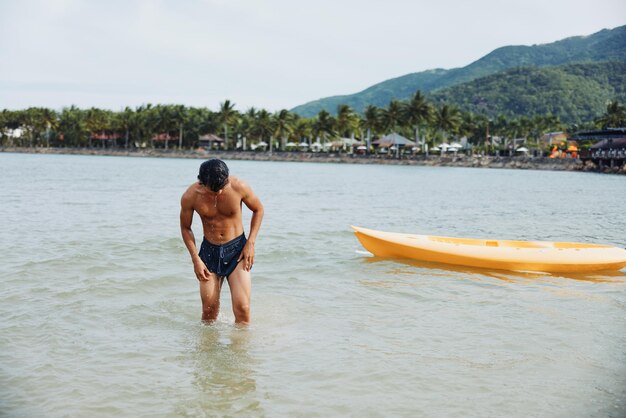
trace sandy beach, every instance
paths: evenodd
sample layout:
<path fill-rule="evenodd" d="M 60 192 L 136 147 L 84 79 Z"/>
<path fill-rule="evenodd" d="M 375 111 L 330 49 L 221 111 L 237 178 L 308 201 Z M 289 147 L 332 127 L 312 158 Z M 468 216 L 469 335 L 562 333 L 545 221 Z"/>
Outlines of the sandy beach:
<path fill-rule="evenodd" d="M 576 171 L 599 172 L 619 174 L 626 174 L 626 168 L 612 168 L 606 167 L 601 170 L 590 162 L 584 163 L 577 159 L 554 159 L 543 157 L 515 156 L 516 157 L 467 155 L 448 156 L 433 155 L 403 156 L 399 159 L 383 155 L 362 155 L 341 153 L 309 152 L 271 152 L 204 150 L 188 150 L 136 149 L 132 150 L 93 148 L 40 148 L 7 147 L 0 148 L 0 152 L 16 153 L 90 155 L 165 158 L 193 158 L 200 159 L 217 158 L 228 160 L 274 161 L 354 164 L 409 165 L 426 166 L 491 168 L 563 171 Z"/>

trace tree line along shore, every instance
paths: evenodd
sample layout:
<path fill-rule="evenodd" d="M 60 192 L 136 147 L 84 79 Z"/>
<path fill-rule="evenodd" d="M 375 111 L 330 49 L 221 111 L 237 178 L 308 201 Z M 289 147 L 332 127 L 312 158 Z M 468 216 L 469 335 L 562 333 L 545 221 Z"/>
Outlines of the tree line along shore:
<path fill-rule="evenodd" d="M 616 101 L 609 102 L 605 113 L 580 125 L 565 125 L 554 115 L 538 115 L 513 119 L 501 116 L 491 119 L 484 115 L 465 112 L 452 105 L 434 105 L 418 90 L 408 101 L 391 100 L 387 107 L 368 106 L 361 115 L 346 105 L 339 105 L 334 116 L 322 109 L 315 117 L 305 118 L 285 109 L 275 112 L 253 108 L 242 112 L 229 100 L 225 100 L 216 112 L 204 107 L 188 107 L 181 105 L 146 105 L 115 111 L 97 108 L 81 109 L 75 106 L 66 107 L 59 111 L 47 108 L 36 107 L 20 110 L 3 110 L 0 114 L 0 148 L 94 148 L 118 150 L 196 150 L 203 142 L 203 138 L 209 138 L 212 149 L 230 151 L 255 149 L 269 152 L 288 151 L 301 144 L 307 151 L 314 145 L 322 145 L 324 151 L 339 139 L 351 139 L 362 145 L 360 153 L 368 155 L 384 148 L 376 146 L 376 140 L 392 133 L 411 139 L 413 145 L 410 149 L 400 144 L 394 152 L 398 159 L 402 159 L 400 149 L 425 156 L 442 144 L 463 140 L 463 149 L 454 150 L 474 155 L 494 156 L 515 155 L 516 149 L 523 147 L 535 156 L 543 156 L 559 147 L 567 148 L 566 143 L 545 143 L 540 139 L 550 132 L 563 132 L 567 135 L 584 129 L 603 128 L 626 126 L 626 111 L 623 105 Z M 330 151 L 353 153 L 355 148 L 343 146 Z"/>

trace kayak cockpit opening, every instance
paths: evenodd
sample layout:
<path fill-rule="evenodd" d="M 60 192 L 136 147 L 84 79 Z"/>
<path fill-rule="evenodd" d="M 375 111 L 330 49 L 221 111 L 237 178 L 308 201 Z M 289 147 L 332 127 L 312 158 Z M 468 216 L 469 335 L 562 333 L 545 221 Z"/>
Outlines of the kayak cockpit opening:
<path fill-rule="evenodd" d="M 465 238 L 459 238 L 435 236 L 428 236 L 429 241 L 458 245 L 467 245 L 489 247 L 516 248 L 534 249 L 549 248 L 562 250 L 565 249 L 580 249 L 603 248 L 608 248 L 612 247 L 608 245 L 567 242 L 555 242 L 533 241 L 498 240 L 471 239 Z"/>

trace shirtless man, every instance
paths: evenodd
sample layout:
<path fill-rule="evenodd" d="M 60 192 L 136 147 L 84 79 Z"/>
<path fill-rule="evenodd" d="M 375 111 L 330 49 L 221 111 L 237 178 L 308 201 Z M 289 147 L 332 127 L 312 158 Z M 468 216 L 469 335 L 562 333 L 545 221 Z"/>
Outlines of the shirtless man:
<path fill-rule="evenodd" d="M 236 324 L 248 324 L 250 320 L 251 269 L 254 261 L 254 246 L 264 213 L 263 205 L 249 186 L 236 177 L 230 176 L 228 168 L 222 160 L 212 159 L 203 163 L 200 168 L 197 183 L 192 184 L 183 195 L 181 201 L 180 224 L 183 240 L 191 256 L 196 276 L 199 281 L 202 304 L 202 321 L 212 322 L 216 320 L 219 313 L 221 287 L 226 276 L 231 292 L 233 310 Z M 198 252 L 193 232 L 191 228 L 194 211 L 198 213 L 202 221 L 204 238 Z M 242 201 L 252 212 L 250 230 L 248 240 L 245 236 L 242 221 Z"/>

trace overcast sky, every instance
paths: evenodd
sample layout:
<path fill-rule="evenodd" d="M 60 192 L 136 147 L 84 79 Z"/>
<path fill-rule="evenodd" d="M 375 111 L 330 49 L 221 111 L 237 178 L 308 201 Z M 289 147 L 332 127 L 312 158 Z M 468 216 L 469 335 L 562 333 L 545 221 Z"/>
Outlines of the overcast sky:
<path fill-rule="evenodd" d="M 117 110 L 127 105 L 132 107 L 145 103 L 177 103 L 216 109 L 224 99 L 231 99 L 241 111 L 253 106 L 270 110 L 289 108 L 325 96 L 354 93 L 383 80 L 428 69 L 462 67 L 501 46 L 549 43 L 569 36 L 584 35 L 626 24 L 626 1 L 622 0 L 473 0 L 385 1 L 351 0 L 103 0 L 0 0 L 0 109 L 44 106 L 58 109 L 73 104 L 83 107 L 93 106 Z"/>

